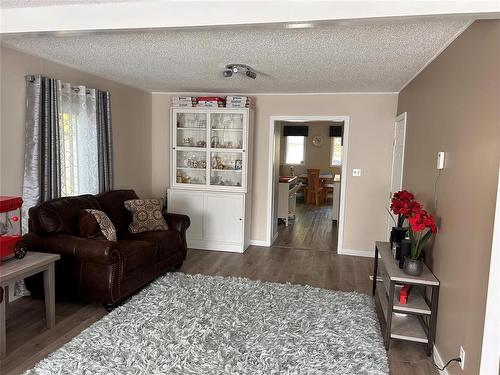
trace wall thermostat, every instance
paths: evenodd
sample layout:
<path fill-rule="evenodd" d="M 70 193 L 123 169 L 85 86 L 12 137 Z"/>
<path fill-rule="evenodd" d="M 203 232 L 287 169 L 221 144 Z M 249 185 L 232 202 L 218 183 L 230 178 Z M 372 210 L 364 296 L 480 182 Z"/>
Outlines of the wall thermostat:
<path fill-rule="evenodd" d="M 444 169 L 445 161 L 445 152 L 442 151 L 437 153 L 437 170 Z"/>

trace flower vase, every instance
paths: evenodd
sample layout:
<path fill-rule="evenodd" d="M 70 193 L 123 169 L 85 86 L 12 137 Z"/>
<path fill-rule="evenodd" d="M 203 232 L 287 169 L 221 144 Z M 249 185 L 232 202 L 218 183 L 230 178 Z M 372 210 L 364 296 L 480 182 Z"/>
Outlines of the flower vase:
<path fill-rule="evenodd" d="M 422 274 L 423 270 L 423 261 L 420 259 L 412 259 L 408 257 L 406 257 L 404 263 L 403 271 L 407 274 L 413 276 L 419 276 Z"/>
<path fill-rule="evenodd" d="M 400 252 L 401 242 L 405 237 L 407 232 L 407 228 L 399 227 L 392 227 L 392 229 L 390 235 L 390 245 L 391 249 L 395 249 L 395 251 L 393 255 L 396 260 L 400 260 Z"/>
<path fill-rule="evenodd" d="M 400 247 L 398 248 L 399 252 L 398 263 L 399 261 L 399 268 L 402 269 L 404 268 L 404 262 L 407 256 L 409 258 L 411 254 L 411 241 L 407 239 L 403 239 L 400 244 Z"/>

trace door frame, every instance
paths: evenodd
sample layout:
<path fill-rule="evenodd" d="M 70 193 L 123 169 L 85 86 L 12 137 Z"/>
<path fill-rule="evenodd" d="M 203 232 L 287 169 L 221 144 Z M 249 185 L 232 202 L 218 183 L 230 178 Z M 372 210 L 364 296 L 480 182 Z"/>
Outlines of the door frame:
<path fill-rule="evenodd" d="M 396 117 L 394 124 L 393 142 L 392 153 L 391 177 L 390 182 L 389 189 L 391 189 L 393 184 L 394 162 L 394 149 L 396 137 L 397 127 L 399 122 L 403 120 L 403 148 L 402 157 L 403 161 L 401 165 L 401 180 L 399 181 L 400 191 L 402 187 L 403 178 L 406 141 L 407 117 L 407 112 L 404 112 Z M 390 217 L 388 217 L 387 222 L 388 222 L 387 235 L 387 239 L 389 239 L 390 234 L 392 226 L 392 221 Z M 393 192 L 389 191 L 389 195 Z M 391 199 L 391 197 L 388 198 Z"/>
<path fill-rule="evenodd" d="M 492 247 L 491 253 L 485 317 L 480 365 L 480 375 L 495 374 L 499 373 L 500 361 L 500 327 L 498 324 L 498 317 L 500 314 L 500 300 L 498 297 L 498 291 L 500 288 L 500 163 L 499 166 L 499 176 L 498 180 L 496 206 L 494 220 Z"/>
<path fill-rule="evenodd" d="M 345 213 L 345 200 L 347 188 L 348 154 L 350 122 L 350 116 L 309 116 L 305 115 L 299 116 L 283 116 L 270 116 L 269 135 L 269 150 L 268 155 L 269 159 L 268 168 L 268 179 L 267 194 L 268 198 L 267 217 L 267 226 L 266 245 L 270 247 L 276 238 L 277 234 L 273 233 L 273 221 L 276 214 L 274 211 L 274 199 L 278 198 L 274 196 L 274 186 L 276 182 L 274 177 L 275 151 L 275 143 L 274 134 L 276 121 L 326 121 L 339 122 L 343 121 L 343 151 L 342 155 L 341 182 L 340 202 L 338 226 L 338 233 L 337 254 L 350 254 L 343 250 L 344 225 Z"/>

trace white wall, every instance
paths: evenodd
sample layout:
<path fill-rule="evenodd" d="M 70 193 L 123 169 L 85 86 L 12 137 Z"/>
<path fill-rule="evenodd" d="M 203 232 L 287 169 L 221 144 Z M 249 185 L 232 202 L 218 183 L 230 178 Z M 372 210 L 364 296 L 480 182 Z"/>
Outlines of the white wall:
<path fill-rule="evenodd" d="M 389 191 L 393 129 L 397 103 L 397 94 L 338 94 L 316 95 L 255 95 L 256 109 L 254 159 L 252 221 L 251 240 L 265 241 L 268 233 L 268 205 L 272 199 L 268 195 L 269 141 L 269 122 L 271 116 L 350 116 L 348 171 L 358 167 L 362 169 L 362 177 L 352 177 L 352 171 L 346 176 L 347 182 L 344 248 L 352 250 L 372 251 L 375 240 L 384 240 L 386 233 L 386 207 Z M 169 132 L 170 122 L 169 111 L 172 94 L 154 93 L 153 98 L 152 159 L 152 185 L 153 195 L 163 195 L 169 183 Z"/>
<path fill-rule="evenodd" d="M 22 183 L 24 167 L 24 141 L 26 90 L 25 75 L 34 74 L 41 74 L 76 84 L 80 84 L 111 92 L 114 169 L 115 188 L 134 188 L 140 196 L 148 197 L 151 193 L 151 94 L 147 92 L 108 80 L 59 64 L 1 46 L 1 104 L 0 131 L 1 135 L 0 162 L 1 173 L 0 177 L 0 193 L 4 195 L 20 195 L 22 191 Z"/>

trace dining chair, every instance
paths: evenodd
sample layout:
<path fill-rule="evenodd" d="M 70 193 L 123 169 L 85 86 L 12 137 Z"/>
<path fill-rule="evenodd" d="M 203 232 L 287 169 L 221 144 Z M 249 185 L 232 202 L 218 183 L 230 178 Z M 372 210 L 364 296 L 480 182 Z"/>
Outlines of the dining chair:
<path fill-rule="evenodd" d="M 334 183 L 336 174 L 340 174 L 341 168 L 342 167 L 332 167 L 330 168 L 332 177 L 333 178 L 326 180 L 323 186 L 325 190 L 325 194 L 326 194 L 325 200 L 328 200 L 330 192 L 333 201 L 334 189 Z"/>
<path fill-rule="evenodd" d="M 319 176 L 320 176 L 320 169 L 307 169 L 308 179 L 308 184 L 305 190 L 306 204 L 313 202 L 317 205 L 320 203 L 324 203 L 325 189 L 321 185 Z"/>

